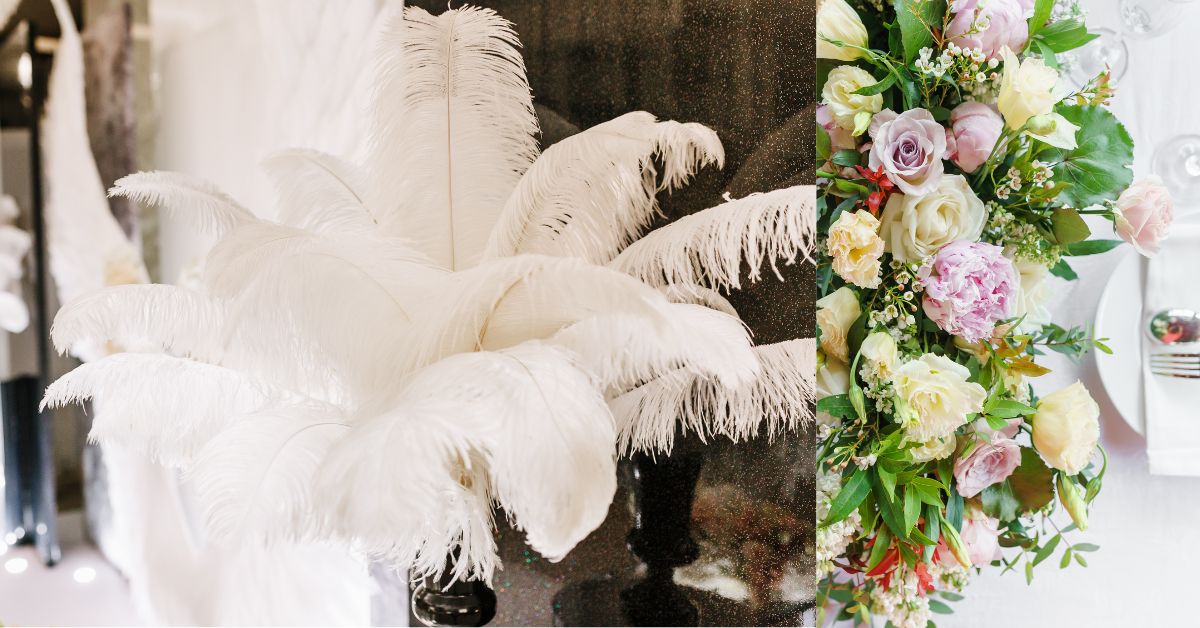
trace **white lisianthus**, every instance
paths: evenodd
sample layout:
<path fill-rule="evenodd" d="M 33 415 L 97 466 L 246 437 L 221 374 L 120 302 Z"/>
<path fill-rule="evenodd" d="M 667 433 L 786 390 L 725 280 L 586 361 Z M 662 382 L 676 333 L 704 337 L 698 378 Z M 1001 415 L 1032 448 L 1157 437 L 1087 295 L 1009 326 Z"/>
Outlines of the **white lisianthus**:
<path fill-rule="evenodd" d="M 850 61 L 863 56 L 863 51 L 854 48 L 840 46 L 826 40 L 834 40 L 866 49 L 868 41 L 868 33 L 859 16 L 844 0 L 819 0 L 816 19 L 817 38 L 816 43 L 816 58 Z"/>
<path fill-rule="evenodd" d="M 1072 123 L 1060 114 L 1052 112 L 1030 119 L 1025 133 L 1049 145 L 1066 150 L 1074 150 L 1077 146 L 1077 134 L 1079 127 Z"/>
<path fill-rule="evenodd" d="M 1033 57 L 1020 61 L 1011 50 L 1005 49 L 1003 53 L 1004 69 L 997 103 L 997 107 L 1003 116 L 1008 127 L 1013 130 L 1021 129 L 1031 118 L 1051 113 L 1059 99 L 1054 92 L 1058 77 L 1058 72 L 1047 66 L 1042 59 Z"/>
<path fill-rule="evenodd" d="M 950 242 L 961 240 L 973 242 L 980 238 L 987 219 L 987 208 L 974 192 L 965 178 L 960 175 L 943 175 L 933 190 L 922 196 L 894 194 L 889 198 L 882 215 L 880 233 L 887 251 L 899 262 L 919 262 Z"/>
<path fill-rule="evenodd" d="M 952 435 L 958 427 L 966 423 L 969 415 L 980 412 L 987 395 L 983 387 L 967 380 L 971 374 L 967 368 L 943 356 L 932 354 L 924 354 L 919 358 L 909 361 L 898 368 L 892 380 L 897 402 L 898 415 L 906 432 L 906 441 L 925 443 Z"/>
<path fill-rule="evenodd" d="M 1077 381 L 1069 386 L 1042 398 L 1032 419 L 1032 440 L 1035 448 L 1049 466 L 1075 475 L 1086 466 L 1099 438 L 1099 408 L 1081 382 Z"/>
<path fill-rule="evenodd" d="M 853 213 L 845 211 L 830 228 L 826 246 L 832 259 L 832 270 L 845 281 L 864 288 L 877 288 L 880 282 L 881 268 L 880 258 L 884 249 L 884 241 L 878 236 L 879 221 L 867 211 L 861 210 Z"/>
<path fill-rule="evenodd" d="M 882 95 L 878 94 L 867 96 L 853 93 L 858 89 L 876 84 L 876 79 L 868 72 L 852 65 L 844 65 L 835 68 L 830 72 L 821 93 L 822 101 L 826 104 L 835 124 L 842 129 L 851 130 L 866 127 L 862 123 L 864 117 L 869 123 L 869 118 L 880 111 L 883 105 Z"/>
<path fill-rule="evenodd" d="M 856 293 L 848 287 L 843 287 L 816 301 L 816 320 L 821 332 L 821 346 L 827 356 L 845 363 L 849 362 L 847 339 L 849 328 L 861 314 L 861 307 Z"/>
<path fill-rule="evenodd" d="M 956 438 L 953 434 L 943 437 L 935 438 L 909 450 L 909 453 L 915 463 L 920 463 L 947 458 L 954 453 L 956 446 Z"/>
<path fill-rule="evenodd" d="M 1023 318 L 1020 325 L 1015 330 L 1019 333 L 1032 333 L 1051 322 L 1051 314 L 1047 304 L 1049 295 L 1048 268 L 1041 264 L 1026 260 L 1015 262 L 1014 266 L 1019 276 L 1020 290 L 1013 316 Z"/>
<path fill-rule="evenodd" d="M 860 348 L 859 354 L 866 363 L 880 378 L 885 380 L 890 378 L 899 360 L 898 350 L 895 340 L 888 332 L 873 332 L 866 337 Z"/>

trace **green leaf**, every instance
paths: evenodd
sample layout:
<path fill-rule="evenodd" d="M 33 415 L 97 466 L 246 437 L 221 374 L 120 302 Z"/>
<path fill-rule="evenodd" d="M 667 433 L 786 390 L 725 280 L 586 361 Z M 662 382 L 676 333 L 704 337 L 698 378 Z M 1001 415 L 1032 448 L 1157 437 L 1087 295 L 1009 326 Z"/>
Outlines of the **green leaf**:
<path fill-rule="evenodd" d="M 985 415 L 985 420 L 990 428 L 994 430 L 999 431 L 1006 429 L 1008 426 L 1008 422 L 1004 419 L 991 415 Z"/>
<path fill-rule="evenodd" d="M 831 161 L 838 166 L 847 167 L 855 166 L 859 164 L 861 155 L 858 151 L 851 149 L 842 149 L 833 154 Z"/>
<path fill-rule="evenodd" d="M 1036 0 L 1032 17 L 1028 20 L 1028 32 L 1031 39 L 1039 33 L 1045 25 L 1052 11 L 1056 0 Z"/>
<path fill-rule="evenodd" d="M 1095 39 L 1098 34 L 1088 32 L 1086 25 L 1080 20 L 1071 19 L 1054 22 L 1043 28 L 1039 34 L 1039 39 L 1047 46 L 1056 52 L 1061 53 L 1078 48 Z"/>
<path fill-rule="evenodd" d="M 1085 240 L 1091 235 L 1090 229 L 1076 209 L 1064 207 L 1054 209 L 1051 219 L 1055 240 L 1061 245 L 1067 245 Z"/>
<path fill-rule="evenodd" d="M 995 484 L 984 489 L 981 494 L 981 499 L 984 512 L 988 515 L 1003 520 L 1009 520 L 1016 517 L 1020 506 L 1012 491 L 1010 484 L 1006 481 Z"/>
<path fill-rule="evenodd" d="M 963 497 L 955 490 L 951 492 L 950 498 L 947 502 L 946 515 L 945 519 L 956 529 L 961 529 L 965 506 Z"/>
<path fill-rule="evenodd" d="M 1064 553 L 1060 562 L 1060 569 L 1065 569 L 1070 563 L 1072 552 L 1069 546 Z"/>
<path fill-rule="evenodd" d="M 1081 566 L 1086 567 L 1088 566 L 1087 562 L 1081 554 L 1075 553 L 1074 558 Z"/>
<path fill-rule="evenodd" d="M 890 73 L 883 79 L 871 85 L 865 86 L 854 91 L 855 94 L 867 96 L 880 94 L 884 92 L 896 82 L 896 75 Z"/>
<path fill-rule="evenodd" d="M 1069 281 L 1074 281 L 1079 277 L 1064 259 L 1060 258 L 1056 264 L 1050 268 L 1050 273 L 1053 275 Z"/>
<path fill-rule="evenodd" d="M 857 415 L 853 406 L 847 394 L 842 394 L 822 398 L 817 402 L 816 409 L 821 412 L 824 412 L 838 418 L 853 418 Z"/>
<path fill-rule="evenodd" d="M 881 562 L 885 556 L 891 544 L 892 535 L 885 525 L 877 530 L 875 540 L 868 559 L 867 570 L 871 570 Z"/>
<path fill-rule="evenodd" d="M 1070 256 L 1081 256 L 1099 254 L 1107 252 L 1123 244 L 1123 240 L 1101 239 L 1087 240 L 1071 244 L 1066 247 L 1064 254 Z"/>
<path fill-rule="evenodd" d="M 823 126 L 815 124 L 817 134 L 816 145 L 816 164 L 823 164 L 829 160 L 832 148 L 830 136 Z"/>
<path fill-rule="evenodd" d="M 869 474 L 860 469 L 856 469 L 831 502 L 829 513 L 822 525 L 827 526 L 845 519 L 848 515 L 856 509 L 866 496 L 870 489 Z"/>
<path fill-rule="evenodd" d="M 1033 577 L 1033 564 L 1027 561 L 1025 564 L 1025 576 L 1027 585 L 1032 583 Z"/>
<path fill-rule="evenodd" d="M 896 486 L 896 475 L 880 466 L 876 468 L 877 475 L 884 489 L 888 494 L 894 494 Z"/>
<path fill-rule="evenodd" d="M 1061 540 L 1061 534 L 1056 534 L 1052 539 L 1039 549 L 1036 553 L 1032 564 L 1035 566 L 1043 561 L 1051 555 Z"/>
<path fill-rule="evenodd" d="M 1076 552 L 1092 552 L 1096 551 L 1100 549 L 1098 545 L 1090 543 L 1077 543 L 1072 546 L 1072 549 Z"/>
<path fill-rule="evenodd" d="M 1020 511 L 1026 513 L 1039 510 L 1051 502 L 1054 498 L 1053 474 L 1033 448 L 1021 448 L 1021 463 L 1008 479 L 1013 495 L 1019 504 Z"/>
<path fill-rule="evenodd" d="M 905 542 L 910 542 L 907 532 L 903 527 L 903 513 L 899 511 L 893 494 L 885 493 L 882 484 L 877 481 L 871 483 L 875 494 L 880 516 L 891 530 L 896 538 Z"/>
<path fill-rule="evenodd" d="M 1069 183 L 1057 200 L 1070 206 L 1081 208 L 1115 199 L 1132 181 L 1133 142 L 1128 132 L 1112 113 L 1101 107 L 1061 105 L 1055 109 L 1070 122 L 1086 131 L 1078 134 L 1079 145 L 1070 152 L 1052 148 L 1043 159 L 1055 164 L 1055 181 Z"/>
<path fill-rule="evenodd" d="M 912 531 L 919 517 L 921 506 L 921 502 L 918 491 L 911 487 L 907 487 L 904 492 L 903 521 L 906 533 Z"/>
<path fill-rule="evenodd" d="M 1020 416 L 1032 415 L 1036 409 L 1023 403 L 1013 400 L 991 398 L 985 405 L 983 411 L 985 414 L 1004 419 L 1014 418 Z"/>
<path fill-rule="evenodd" d="M 941 591 L 940 596 L 945 599 L 951 601 L 961 601 L 965 598 L 960 594 L 949 591 Z"/>
<path fill-rule="evenodd" d="M 905 61 L 909 63 L 916 59 L 921 48 L 934 46 L 934 38 L 931 28 L 941 28 L 946 9 L 945 0 L 894 0 L 894 5 L 897 15 L 897 20 L 901 30 Z"/>
<path fill-rule="evenodd" d="M 952 614 L 953 610 L 949 606 L 942 602 L 930 599 L 928 603 L 930 611 L 940 614 Z"/>

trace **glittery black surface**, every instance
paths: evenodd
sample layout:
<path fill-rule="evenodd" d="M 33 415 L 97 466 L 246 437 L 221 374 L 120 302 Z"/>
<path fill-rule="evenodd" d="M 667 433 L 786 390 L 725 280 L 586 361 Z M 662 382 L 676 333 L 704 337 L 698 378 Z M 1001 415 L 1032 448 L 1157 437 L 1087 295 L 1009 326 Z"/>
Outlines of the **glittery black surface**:
<path fill-rule="evenodd" d="M 676 218 L 720 203 L 726 190 L 735 196 L 813 181 L 814 2 L 805 0 L 489 0 L 480 2 L 513 22 L 520 36 L 546 144 L 629 111 L 646 110 L 664 119 L 703 123 L 717 131 L 727 150 L 725 169 L 705 169 L 688 186 L 660 199 L 667 216 Z M 807 431 L 766 442 L 710 443 L 693 511 L 693 533 L 702 543 L 701 559 L 680 574 L 690 582 L 714 588 L 726 572 L 733 598 L 745 597 L 747 588 L 758 592 L 749 600 L 704 603 L 705 625 L 798 625 L 801 602 L 812 593 L 813 435 Z M 567 584 L 606 574 L 626 578 L 638 564 L 624 544 L 631 521 L 626 477 L 604 524 L 559 564 L 550 564 L 526 547 L 520 534 L 501 523 L 498 535 L 505 566 L 494 581 L 500 604 L 494 625 L 550 625 L 553 595 Z M 813 335 L 814 268 L 809 264 L 783 267 L 784 283 L 765 272 L 763 280 L 730 298 L 761 344 Z M 408 2 L 438 13 L 446 8 L 445 0 Z"/>

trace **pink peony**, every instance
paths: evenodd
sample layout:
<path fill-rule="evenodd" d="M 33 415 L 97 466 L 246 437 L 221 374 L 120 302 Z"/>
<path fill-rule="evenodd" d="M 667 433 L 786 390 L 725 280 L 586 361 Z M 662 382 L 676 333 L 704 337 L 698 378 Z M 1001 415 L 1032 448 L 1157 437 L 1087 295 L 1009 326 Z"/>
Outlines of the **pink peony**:
<path fill-rule="evenodd" d="M 926 315 L 942 329 L 971 343 L 991 337 L 996 322 L 1010 315 L 1012 307 L 1019 295 L 1019 285 L 1016 271 L 1011 261 L 1004 257 L 1001 247 L 985 243 L 959 240 L 945 245 L 918 270 L 918 277 L 924 288 L 923 308 Z"/>
<path fill-rule="evenodd" d="M 972 173 L 987 160 L 1003 129 L 1003 119 L 992 107 L 978 102 L 963 102 L 951 112 L 950 120 L 951 126 L 949 138 L 953 139 L 947 156 L 966 173 Z"/>
<path fill-rule="evenodd" d="M 954 466 L 954 475 L 957 482 L 958 492 L 965 498 L 974 497 L 988 487 L 1004 480 L 1011 475 L 1020 462 L 1021 456 L 1020 449 L 1016 442 L 1009 438 L 1000 438 L 991 442 L 979 443 L 968 455 L 957 460 Z"/>
<path fill-rule="evenodd" d="M 996 558 L 999 547 L 998 539 L 999 533 L 999 523 L 998 519 L 986 516 L 981 512 L 973 512 L 964 518 L 960 536 L 973 566 L 981 566 L 986 565 Z"/>
<path fill-rule="evenodd" d="M 997 58 L 1005 47 L 1017 53 L 1023 50 L 1028 40 L 1028 21 L 1033 11 L 1033 0 L 953 0 L 950 7 L 952 18 L 944 33 L 949 41 L 963 48 L 979 49 L 988 59 Z"/>
<path fill-rule="evenodd" d="M 890 110 L 884 110 L 873 118 L 869 131 L 873 141 L 869 156 L 869 164 L 871 171 L 882 167 L 887 176 L 905 194 L 919 196 L 928 192 L 936 186 L 944 171 L 942 160 L 947 150 L 946 131 L 927 110 L 918 108 L 898 114 Z"/>
<path fill-rule="evenodd" d="M 1148 257 L 1156 254 L 1162 241 L 1167 237 L 1173 218 L 1173 200 L 1159 177 L 1151 175 L 1135 182 L 1120 195 L 1116 204 L 1119 211 L 1115 223 L 1115 230 L 1120 237 L 1131 244 L 1141 254 Z"/>

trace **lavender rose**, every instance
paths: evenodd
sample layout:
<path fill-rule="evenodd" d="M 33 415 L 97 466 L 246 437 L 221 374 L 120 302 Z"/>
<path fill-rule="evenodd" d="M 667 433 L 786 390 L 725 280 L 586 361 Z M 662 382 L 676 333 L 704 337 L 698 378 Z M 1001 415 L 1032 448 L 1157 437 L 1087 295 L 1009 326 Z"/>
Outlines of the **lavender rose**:
<path fill-rule="evenodd" d="M 918 196 L 927 193 L 936 186 L 944 171 L 942 160 L 947 150 L 946 131 L 933 117 L 928 110 L 917 108 L 898 114 L 890 110 L 885 110 L 876 115 L 871 124 L 870 131 L 873 143 L 869 156 L 869 166 L 873 170 L 882 166 L 889 179 L 905 194 Z"/>
<path fill-rule="evenodd" d="M 1002 131 L 1004 123 L 998 112 L 990 106 L 976 102 L 964 102 L 953 110 L 950 117 L 951 129 L 948 139 L 952 139 L 948 156 L 960 169 L 967 173 L 973 173 L 987 160 Z"/>
<path fill-rule="evenodd" d="M 1009 477 L 1020 463 L 1021 456 L 1018 444 L 1010 438 L 999 438 L 988 443 L 980 443 L 969 455 L 957 460 L 954 466 L 954 475 L 957 482 L 958 492 L 965 498 L 974 497 L 988 487 L 1004 480 Z"/>
<path fill-rule="evenodd" d="M 1173 218 L 1173 201 L 1159 177 L 1152 175 L 1135 182 L 1121 194 L 1116 203 L 1119 211 L 1115 223 L 1115 230 L 1120 237 L 1128 242 L 1141 254 L 1148 257 L 1158 253 L 1161 241 L 1167 237 Z"/>
<path fill-rule="evenodd" d="M 918 270 L 918 277 L 925 289 L 923 308 L 927 316 L 945 331 L 973 343 L 991 336 L 997 321 L 1009 316 L 1019 290 L 1019 283 L 1013 263 L 1004 257 L 1002 247 L 980 242 L 955 241 L 944 246 Z"/>
<path fill-rule="evenodd" d="M 952 18 L 945 32 L 946 38 L 957 46 L 979 50 L 989 59 L 998 57 L 1005 47 L 1018 51 L 1023 50 L 1028 40 L 1028 19 L 1032 16 L 1034 0 L 953 0 L 950 9 Z"/>

